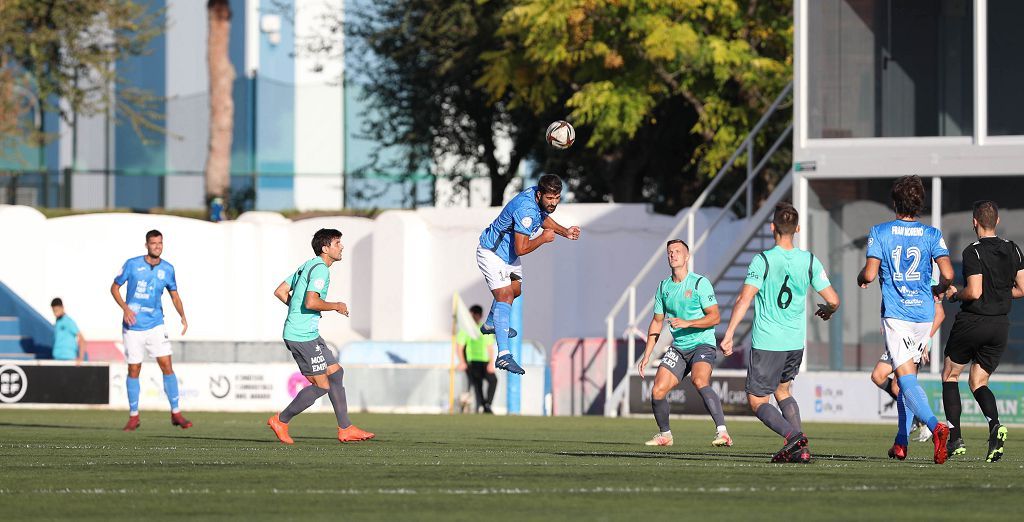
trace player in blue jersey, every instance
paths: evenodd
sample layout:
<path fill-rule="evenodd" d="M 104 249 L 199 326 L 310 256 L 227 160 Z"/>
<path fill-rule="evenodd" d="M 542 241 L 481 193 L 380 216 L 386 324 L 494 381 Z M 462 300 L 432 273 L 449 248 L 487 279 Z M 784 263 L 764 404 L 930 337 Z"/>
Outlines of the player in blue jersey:
<path fill-rule="evenodd" d="M 163 236 L 158 230 L 150 230 L 146 235 L 147 255 L 127 259 L 109 290 L 123 313 L 123 341 L 128 369 L 126 384 L 129 403 L 129 422 L 124 426 L 124 431 L 134 431 L 140 424 L 138 407 L 140 391 L 139 376 L 143 359 L 146 353 L 155 358 L 163 374 L 164 389 L 170 403 L 172 425 L 179 426 L 184 430 L 193 424 L 182 416 L 179 406 L 178 381 L 173 371 L 171 357 L 171 346 L 164 324 L 164 319 L 161 299 L 165 289 L 170 295 L 174 306 L 181 320 L 183 336 L 187 330 L 188 325 L 177 289 L 174 266 L 161 258 L 163 247 Z M 122 298 L 119 288 L 127 283 L 126 298 Z"/>
<path fill-rule="evenodd" d="M 910 424 L 913 416 L 923 419 L 933 434 L 934 461 L 940 464 L 946 461 L 949 432 L 946 422 L 939 422 L 929 404 L 926 394 L 917 381 L 917 365 L 930 338 L 935 309 L 934 300 L 945 292 L 952 280 L 953 270 L 941 231 L 918 222 L 918 217 L 924 207 L 925 190 L 919 176 L 905 176 L 895 182 L 892 189 L 892 197 L 897 219 L 876 225 L 869 232 L 866 264 L 858 276 L 859 287 L 865 288 L 877 278 L 882 288 L 881 314 L 886 350 L 899 385 L 898 401 L 899 423 L 897 436 L 888 456 L 902 460 L 906 458 Z M 938 285 L 931 286 L 932 261 L 939 267 Z"/>
<path fill-rule="evenodd" d="M 520 375 L 526 373 L 511 356 L 508 339 L 518 334 L 509 327 L 512 304 L 515 298 L 520 296 L 522 291 L 523 272 L 520 257 L 532 252 L 544 244 L 553 241 L 556 234 L 576 241 L 580 236 L 580 228 L 576 226 L 565 228 L 549 217 L 555 210 L 561 198 L 562 182 L 557 175 L 545 174 L 539 180 L 537 186 L 528 188 L 516 196 L 504 207 L 499 215 L 482 233 L 476 255 L 478 265 L 494 298 L 488 317 L 480 331 L 486 334 L 494 333 L 498 350 L 495 367 Z"/>

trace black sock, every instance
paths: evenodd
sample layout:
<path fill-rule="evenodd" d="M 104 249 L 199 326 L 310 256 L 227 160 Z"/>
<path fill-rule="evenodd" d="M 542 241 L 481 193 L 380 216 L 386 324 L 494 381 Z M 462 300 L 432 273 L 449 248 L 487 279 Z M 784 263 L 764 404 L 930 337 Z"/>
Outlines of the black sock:
<path fill-rule="evenodd" d="M 308 386 L 299 391 L 291 403 L 283 410 L 279 414 L 279 420 L 287 424 L 294 417 L 311 406 L 328 391 L 314 385 Z"/>
<path fill-rule="evenodd" d="M 715 423 L 717 427 L 726 425 L 722 404 L 720 398 L 711 386 L 707 386 L 698 390 L 704 402 L 706 409 Z"/>
<path fill-rule="evenodd" d="M 669 418 L 670 412 L 670 405 L 667 399 L 655 400 L 652 395 L 652 407 L 657 424 L 660 432 L 670 432 Z"/>
<path fill-rule="evenodd" d="M 347 401 L 343 382 L 344 370 L 340 369 L 328 377 L 330 384 L 328 394 L 335 412 L 339 428 L 347 428 L 352 425 L 348 415 Z"/>
<path fill-rule="evenodd" d="M 783 416 L 793 427 L 797 431 L 802 431 L 802 425 L 800 417 L 799 407 L 797 401 L 792 397 L 787 397 L 787 398 L 779 402 L 779 407 Z"/>
<path fill-rule="evenodd" d="M 986 418 L 988 419 L 990 430 L 999 424 L 998 417 L 998 413 L 995 396 L 987 386 L 982 386 L 973 391 L 974 396 Z"/>
<path fill-rule="evenodd" d="M 755 413 L 758 418 L 769 428 L 788 440 L 798 432 L 783 416 L 780 410 L 770 404 L 767 403 L 760 406 Z"/>
<path fill-rule="evenodd" d="M 943 407 L 947 421 L 951 424 L 950 429 L 950 440 L 962 439 L 960 421 L 962 410 L 962 405 L 957 382 L 942 382 L 942 397 Z"/>
<path fill-rule="evenodd" d="M 894 381 L 892 378 L 889 378 L 879 387 L 884 391 L 893 399 L 894 402 L 898 400 L 897 394 L 893 392 L 892 385 Z"/>

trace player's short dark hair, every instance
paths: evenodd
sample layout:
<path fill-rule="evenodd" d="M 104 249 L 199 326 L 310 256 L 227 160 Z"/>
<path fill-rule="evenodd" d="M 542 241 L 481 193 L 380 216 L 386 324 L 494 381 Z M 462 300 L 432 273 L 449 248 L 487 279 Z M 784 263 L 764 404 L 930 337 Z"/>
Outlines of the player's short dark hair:
<path fill-rule="evenodd" d="M 162 237 L 162 233 L 159 231 L 155 229 L 151 230 L 146 233 L 146 241 L 148 242 L 151 238 L 158 237 Z"/>
<path fill-rule="evenodd" d="M 562 181 L 559 176 L 552 174 L 545 174 L 540 177 L 537 185 L 540 193 L 549 195 L 560 194 L 563 186 Z"/>
<path fill-rule="evenodd" d="M 63 307 L 63 303 L 61 298 L 57 297 L 53 299 L 52 299 L 50 307 L 55 307 L 59 306 Z"/>
<path fill-rule="evenodd" d="M 924 208 L 925 189 L 922 181 L 920 177 L 916 175 L 910 175 L 899 178 L 895 181 L 892 188 L 891 194 L 895 210 L 898 215 L 914 217 L 920 215 Z"/>
<path fill-rule="evenodd" d="M 475 314 L 482 315 L 483 311 L 482 307 L 479 305 L 472 305 L 469 309 L 470 313 Z"/>
<path fill-rule="evenodd" d="M 314 235 L 311 242 L 311 245 L 315 255 L 320 256 L 323 252 L 323 248 L 330 246 L 334 239 L 342 237 L 342 233 L 336 229 L 319 229 Z"/>
<path fill-rule="evenodd" d="M 776 205 L 772 221 L 775 228 L 775 232 L 781 235 L 791 235 L 795 233 L 799 220 L 799 214 L 797 210 L 791 203 L 785 202 L 781 202 Z"/>
<path fill-rule="evenodd" d="M 681 239 L 671 239 L 673 240 L 669 240 L 666 244 L 666 249 L 668 249 L 671 245 L 676 244 L 682 244 L 689 252 L 689 247 L 687 243 Z"/>
<path fill-rule="evenodd" d="M 988 230 L 993 230 L 996 226 L 998 218 L 998 206 L 993 200 L 980 200 L 973 203 L 973 216 L 980 226 Z"/>

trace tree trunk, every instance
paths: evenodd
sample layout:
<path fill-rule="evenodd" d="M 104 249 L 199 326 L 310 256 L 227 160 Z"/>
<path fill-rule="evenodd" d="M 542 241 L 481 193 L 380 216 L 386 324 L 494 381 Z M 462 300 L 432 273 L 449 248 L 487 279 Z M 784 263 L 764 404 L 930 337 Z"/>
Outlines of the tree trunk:
<path fill-rule="evenodd" d="M 207 4 L 208 16 L 208 72 L 210 84 L 210 130 L 208 155 L 205 170 L 205 187 L 208 208 L 213 198 L 226 198 L 230 187 L 230 169 L 233 128 L 234 107 L 233 98 L 233 83 L 236 76 L 235 70 L 229 59 L 229 45 L 231 10 L 228 0 L 209 0 Z"/>

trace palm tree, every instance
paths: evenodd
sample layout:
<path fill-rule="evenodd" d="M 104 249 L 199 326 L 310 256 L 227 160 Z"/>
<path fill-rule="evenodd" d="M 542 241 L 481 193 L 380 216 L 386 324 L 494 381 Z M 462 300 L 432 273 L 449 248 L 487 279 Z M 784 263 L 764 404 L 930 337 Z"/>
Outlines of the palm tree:
<path fill-rule="evenodd" d="M 209 207 L 214 198 L 221 198 L 226 202 L 230 184 L 230 168 L 233 131 L 234 106 L 232 93 L 233 85 L 236 75 L 235 70 L 229 58 L 230 21 L 232 14 L 228 0 L 208 0 L 207 6 L 208 16 L 208 70 L 210 85 L 210 125 L 209 148 L 205 171 L 205 185 L 207 206 Z"/>

